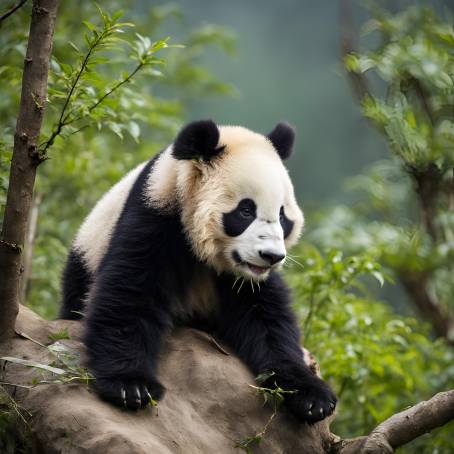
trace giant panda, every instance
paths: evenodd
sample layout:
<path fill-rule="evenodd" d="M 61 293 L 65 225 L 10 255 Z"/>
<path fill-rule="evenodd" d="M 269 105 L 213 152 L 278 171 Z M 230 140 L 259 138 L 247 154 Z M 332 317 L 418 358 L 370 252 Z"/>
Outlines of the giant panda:
<path fill-rule="evenodd" d="M 118 406 L 134 409 L 145 407 L 151 400 L 162 398 L 164 388 L 157 378 L 158 357 L 164 338 L 175 325 L 185 324 L 209 331 L 231 348 L 255 375 L 270 372 L 266 385 L 296 391 L 285 395 L 285 405 L 294 416 L 303 422 L 314 423 L 331 414 L 336 406 L 336 397 L 328 384 L 314 374 L 304 362 L 296 318 L 290 307 L 290 293 L 279 273 L 289 247 L 297 241 L 303 227 L 303 214 L 296 202 L 292 183 L 282 161 L 291 155 L 294 139 L 294 129 L 282 121 L 266 136 L 238 126 L 219 126 L 209 119 L 190 123 L 180 131 L 173 143 L 151 160 L 136 167 L 102 197 L 80 227 L 70 251 L 63 277 L 62 318 L 74 319 L 84 315 L 88 367 L 95 378 L 95 388 L 100 397 Z"/>

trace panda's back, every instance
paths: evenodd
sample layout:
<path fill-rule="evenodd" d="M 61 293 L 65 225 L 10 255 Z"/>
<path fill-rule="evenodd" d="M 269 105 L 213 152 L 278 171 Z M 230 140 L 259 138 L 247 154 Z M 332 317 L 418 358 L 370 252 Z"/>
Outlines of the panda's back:
<path fill-rule="evenodd" d="M 97 203 L 90 213 L 86 218 L 78 231 L 73 244 L 73 249 L 80 254 L 83 261 L 89 272 L 93 275 L 95 274 L 99 264 L 106 252 L 115 226 L 120 216 L 126 201 L 136 180 L 148 162 L 144 162 L 137 166 L 127 174 L 108 191 Z"/>

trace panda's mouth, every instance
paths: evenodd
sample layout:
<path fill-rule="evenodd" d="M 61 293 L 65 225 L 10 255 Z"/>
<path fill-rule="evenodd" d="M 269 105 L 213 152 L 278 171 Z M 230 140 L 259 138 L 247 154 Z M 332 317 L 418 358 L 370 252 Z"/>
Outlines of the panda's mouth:
<path fill-rule="evenodd" d="M 261 266 L 253 264 L 242 259 L 238 252 L 234 251 L 232 255 L 235 262 L 239 265 L 245 267 L 251 271 L 254 275 L 260 276 L 266 274 L 271 268 L 271 266 Z"/>
<path fill-rule="evenodd" d="M 248 262 L 244 262 L 245 266 L 246 264 L 250 270 L 254 273 L 258 275 L 264 274 L 270 270 L 270 267 L 262 267 L 255 265 L 252 264 Z"/>

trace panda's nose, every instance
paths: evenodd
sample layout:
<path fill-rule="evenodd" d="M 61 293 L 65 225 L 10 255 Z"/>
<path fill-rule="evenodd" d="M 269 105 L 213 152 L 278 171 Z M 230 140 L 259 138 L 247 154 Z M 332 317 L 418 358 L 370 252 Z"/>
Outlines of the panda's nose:
<path fill-rule="evenodd" d="M 262 259 L 266 261 L 271 265 L 273 265 L 281 261 L 285 258 L 285 254 L 273 253 L 275 252 L 269 251 L 259 251 L 259 254 Z"/>

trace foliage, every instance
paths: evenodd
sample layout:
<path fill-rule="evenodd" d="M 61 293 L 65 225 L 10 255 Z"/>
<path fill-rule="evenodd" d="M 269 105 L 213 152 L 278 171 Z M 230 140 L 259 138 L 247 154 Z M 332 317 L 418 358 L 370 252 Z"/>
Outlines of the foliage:
<path fill-rule="evenodd" d="M 262 384 L 267 380 L 274 375 L 274 372 L 266 372 L 256 377 L 256 381 L 259 386 L 249 385 L 264 397 L 264 405 L 268 404 L 271 408 L 272 412 L 265 425 L 261 430 L 253 435 L 247 436 L 236 443 L 235 447 L 243 450 L 248 454 L 253 454 L 253 448 L 259 445 L 264 437 L 269 427 L 277 414 L 278 410 L 284 401 L 285 397 L 285 394 L 290 394 L 296 392 L 292 390 L 284 390 L 275 383 L 275 387 L 271 388 L 260 386 Z"/>
<path fill-rule="evenodd" d="M 231 54 L 236 43 L 230 31 L 208 24 L 195 30 L 189 30 L 179 21 L 180 13 L 175 7 L 159 6 L 140 16 L 129 14 L 135 23 L 118 10 L 118 1 L 110 0 L 100 8 L 91 2 L 84 2 L 75 9 L 66 3 L 60 6 L 55 35 L 48 94 L 48 102 L 39 150 L 49 158 L 39 169 L 36 190 L 42 196 L 34 254 L 32 278 L 28 285 L 27 304 L 47 318 L 57 316 L 61 272 L 70 242 L 83 218 L 102 194 L 138 163 L 151 157 L 174 135 L 184 116 L 186 106 L 201 92 L 206 96 L 232 93 L 231 87 L 221 82 L 199 63 L 202 52 L 211 45 Z M 0 142 L 0 219 L 3 214 L 15 116 L 19 99 L 22 63 L 25 53 L 29 15 L 25 7 L 8 19 L 0 37 L 1 53 L 0 81 L 11 89 L 3 93 L 0 102 L 0 118 L 6 128 Z M 161 28 L 173 20 L 177 21 L 183 47 L 174 45 L 169 38 L 158 38 Z"/>
<path fill-rule="evenodd" d="M 13 357 L 0 357 L 0 360 L 5 361 L 5 368 L 7 363 L 13 363 L 32 368 L 41 374 L 34 377 L 29 385 L 20 385 L 21 387 L 28 388 L 43 384 L 59 384 L 82 383 L 87 384 L 95 378 L 89 373 L 87 369 L 81 366 L 80 355 L 77 351 L 57 341 L 47 346 L 27 337 L 30 340 L 36 343 L 45 349 L 50 356 L 51 360 L 49 364 L 46 364 L 32 360 Z"/>
<path fill-rule="evenodd" d="M 387 140 L 392 155 L 388 158 L 371 164 L 365 173 L 348 179 L 347 189 L 360 195 L 353 207 L 337 206 L 319 212 L 316 224 L 306 238 L 328 252 L 324 255 L 306 245 L 301 246 L 304 270 L 292 270 L 292 279 L 298 298 L 297 306 L 305 331 L 305 346 L 317 355 L 324 376 L 334 384 L 340 399 L 338 416 L 332 428 L 343 437 L 363 435 L 389 416 L 454 385 L 454 353 L 442 339 L 431 340 L 429 326 L 415 319 L 396 315 L 389 306 L 402 308 L 403 304 L 393 299 L 388 306 L 377 300 L 377 294 L 389 295 L 371 280 L 386 276 L 386 287 L 403 281 L 406 276 L 427 283 L 427 290 L 443 313 L 453 309 L 454 219 L 450 211 L 454 197 L 452 176 L 454 141 L 452 130 L 454 123 L 454 54 L 451 49 L 454 38 L 452 26 L 442 22 L 431 10 L 413 7 L 394 15 L 378 8 L 374 8 L 373 17 L 365 26 L 365 32 L 379 34 L 379 44 L 374 50 L 350 54 L 345 57 L 346 68 L 360 76 L 369 93 L 361 100 L 363 113 Z M 402 452 L 449 453 L 452 449 L 452 423 L 403 447 Z M 374 86 L 363 75 L 367 72 L 378 74 L 385 85 L 385 98 L 375 95 L 369 88 Z M 410 301 L 418 306 L 417 296 L 409 291 Z M 375 85 L 375 93 L 383 93 L 383 85 Z"/>
<path fill-rule="evenodd" d="M 31 430 L 28 422 L 31 416 L 25 409 L 21 408 L 5 389 L 0 384 L 0 452 L 7 454 L 23 454 L 31 452 Z"/>
<path fill-rule="evenodd" d="M 364 78 L 365 72 L 374 72 L 384 81 L 386 90 L 384 99 L 369 92 L 362 100 L 363 113 L 387 139 L 392 155 L 389 160 L 373 164 L 366 173 L 350 180 L 349 187 L 361 192 L 361 200 L 355 209 L 335 209 L 325 220 L 313 237 L 326 246 L 346 248 L 352 252 L 372 249 L 378 253 L 380 261 L 394 271 L 394 275 L 405 287 L 413 303 L 421 308 L 420 292 L 415 291 L 415 281 L 427 283 L 424 290 L 432 296 L 433 308 L 453 323 L 454 267 L 454 218 L 452 211 L 454 200 L 454 56 L 453 48 L 454 36 L 453 26 L 437 17 L 430 8 L 412 7 L 393 15 L 375 6 L 373 19 L 366 23 L 364 32 L 378 35 L 380 44 L 374 50 L 348 54 L 345 58 L 346 69 Z M 453 342 L 451 330 L 443 333 L 436 329 L 436 333 Z"/>
<path fill-rule="evenodd" d="M 454 384 L 454 352 L 440 340 L 434 342 L 428 338 L 428 327 L 411 318 L 404 318 L 393 313 L 387 306 L 373 298 L 374 290 L 384 282 L 383 270 L 376 262 L 373 253 L 345 256 L 338 250 L 330 250 L 323 254 L 309 244 L 302 244 L 299 250 L 303 268 L 293 264 L 288 273 L 296 298 L 295 307 L 301 321 L 305 347 L 318 358 L 323 376 L 334 386 L 339 398 L 338 415 L 331 430 L 344 438 L 366 434 L 379 423 L 393 414 L 432 396 L 436 392 L 452 388 Z M 452 424 L 412 443 L 405 452 L 427 452 L 448 453 L 452 442 L 450 435 Z"/>

